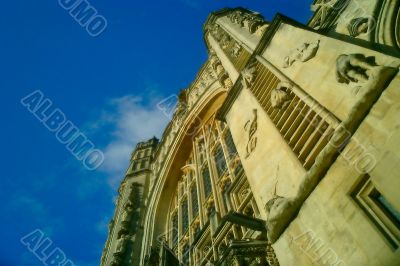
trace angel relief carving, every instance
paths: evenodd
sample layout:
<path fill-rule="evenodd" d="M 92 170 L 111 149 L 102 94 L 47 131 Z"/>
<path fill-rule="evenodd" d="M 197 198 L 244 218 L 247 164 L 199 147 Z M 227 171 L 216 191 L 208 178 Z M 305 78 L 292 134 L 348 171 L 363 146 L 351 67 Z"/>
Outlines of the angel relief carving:
<path fill-rule="evenodd" d="M 283 68 L 287 68 L 293 65 L 296 61 L 305 62 L 311 59 L 316 56 L 319 46 L 320 40 L 317 40 L 317 41 L 309 43 L 303 43 L 302 45 L 295 49 L 287 56 L 284 59 Z"/>
<path fill-rule="evenodd" d="M 257 142 L 257 138 L 255 135 L 257 131 L 258 126 L 257 123 L 257 109 L 253 109 L 253 119 L 247 121 L 244 127 L 245 130 L 248 131 L 248 141 L 246 147 L 246 154 L 245 158 L 248 158 L 254 150 L 256 148 Z"/>

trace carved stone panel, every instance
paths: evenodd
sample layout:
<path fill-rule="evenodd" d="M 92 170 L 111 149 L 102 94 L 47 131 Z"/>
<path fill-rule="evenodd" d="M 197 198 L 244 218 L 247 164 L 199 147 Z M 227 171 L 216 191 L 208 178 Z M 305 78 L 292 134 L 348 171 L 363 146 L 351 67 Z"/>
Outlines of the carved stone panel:
<path fill-rule="evenodd" d="M 318 39 L 317 41 L 309 43 L 306 42 L 301 45 L 295 49 L 287 56 L 284 59 L 283 68 L 287 68 L 293 65 L 296 61 L 305 62 L 311 59 L 316 56 L 319 46 L 320 41 Z"/>
<path fill-rule="evenodd" d="M 248 120 L 245 125 L 244 128 L 248 133 L 248 141 L 246 147 L 246 154 L 245 158 L 248 158 L 254 150 L 256 148 L 257 142 L 257 137 L 254 135 L 256 134 L 258 125 L 257 124 L 257 109 L 253 109 L 253 116 L 252 120 Z"/>

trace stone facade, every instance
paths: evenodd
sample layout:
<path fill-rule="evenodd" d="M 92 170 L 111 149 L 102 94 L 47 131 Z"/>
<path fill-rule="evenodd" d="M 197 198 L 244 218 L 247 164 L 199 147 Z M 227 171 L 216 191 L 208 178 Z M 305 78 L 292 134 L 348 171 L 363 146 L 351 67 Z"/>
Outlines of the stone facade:
<path fill-rule="evenodd" d="M 399 1 L 316 0 L 311 7 L 315 12 L 307 26 L 279 14 L 269 23 L 261 15 L 241 8 L 220 10 L 211 14 L 204 25 L 204 35 L 209 57 L 190 86 L 179 94 L 177 106 L 160 142 L 154 139 L 138 145 L 126 177 L 121 185 L 119 198 L 102 259 L 103 265 L 400 265 L 400 130 L 400 78 L 398 72 L 400 64 Z M 145 157 L 137 156 L 144 148 L 150 151 Z M 136 168 L 139 161 L 144 161 L 143 168 Z"/>

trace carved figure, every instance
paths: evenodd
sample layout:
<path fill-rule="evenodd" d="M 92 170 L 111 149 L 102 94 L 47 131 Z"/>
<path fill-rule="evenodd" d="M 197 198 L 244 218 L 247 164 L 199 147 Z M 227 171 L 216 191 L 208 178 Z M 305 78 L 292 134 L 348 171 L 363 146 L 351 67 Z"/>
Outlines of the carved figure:
<path fill-rule="evenodd" d="M 256 76 L 257 72 L 256 68 L 255 63 L 252 63 L 246 68 L 242 71 L 242 75 L 243 79 L 242 81 L 243 85 L 245 88 L 249 88 L 252 86 Z"/>
<path fill-rule="evenodd" d="M 286 109 L 290 103 L 292 99 L 292 98 L 289 93 L 289 90 L 291 86 L 290 84 L 285 82 L 280 82 L 275 89 L 271 91 L 270 101 L 273 108 L 280 109 Z"/>
<path fill-rule="evenodd" d="M 131 200 L 128 200 L 126 204 L 125 205 L 124 210 L 121 217 L 121 221 L 124 222 L 129 222 L 131 218 L 133 210 L 133 204 Z"/>
<path fill-rule="evenodd" d="M 235 43 L 235 45 L 232 50 L 232 56 L 236 58 L 239 56 L 242 48 L 238 43 Z"/>
<path fill-rule="evenodd" d="M 255 135 L 258 126 L 257 123 L 257 109 L 253 109 L 253 119 L 247 121 L 244 127 L 245 130 L 248 131 L 248 142 L 246 148 L 246 154 L 245 158 L 248 158 L 255 148 L 257 143 L 257 138 Z"/>
<path fill-rule="evenodd" d="M 128 235 L 124 235 L 119 239 L 118 239 L 117 243 L 116 252 L 114 253 L 119 254 L 123 254 L 125 252 L 126 248 L 127 245 L 130 239 L 130 236 Z"/>
<path fill-rule="evenodd" d="M 376 64 L 373 59 L 374 58 L 368 57 L 368 58 L 361 54 L 349 54 L 351 55 L 342 54 L 337 58 L 336 65 L 336 78 L 339 83 L 344 83 L 349 84 L 351 81 L 356 83 L 361 81 L 367 81 L 369 77 L 368 72 L 371 69 L 376 66 Z"/>
<path fill-rule="evenodd" d="M 228 47 L 231 40 L 230 36 L 228 34 L 224 33 L 223 32 L 220 42 L 222 48 L 225 49 Z"/>
<path fill-rule="evenodd" d="M 264 25 L 259 25 L 257 28 L 257 29 L 255 33 L 255 35 L 261 37 L 267 29 L 268 28 L 268 24 L 262 24 Z"/>
<path fill-rule="evenodd" d="M 350 36 L 355 37 L 361 34 L 366 33 L 368 32 L 369 26 L 369 19 L 364 17 L 365 18 L 361 17 L 362 18 L 356 18 L 351 20 L 349 24 L 347 26 Z"/>
<path fill-rule="evenodd" d="M 308 43 L 304 43 L 293 51 L 292 50 L 291 54 L 285 57 L 283 67 L 287 68 L 293 65 L 295 61 L 305 62 L 309 60 L 314 57 L 317 53 L 319 46 L 320 40 L 315 41 L 317 42 Z"/>
<path fill-rule="evenodd" d="M 228 89 L 232 88 L 233 87 L 233 83 L 231 79 L 228 77 L 223 81 L 223 83 L 225 88 Z"/>

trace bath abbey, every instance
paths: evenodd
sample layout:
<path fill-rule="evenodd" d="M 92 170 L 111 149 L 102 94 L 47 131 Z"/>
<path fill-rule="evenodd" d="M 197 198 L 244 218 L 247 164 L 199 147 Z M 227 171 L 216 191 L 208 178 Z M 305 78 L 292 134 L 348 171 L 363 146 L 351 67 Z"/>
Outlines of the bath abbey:
<path fill-rule="evenodd" d="M 137 265 L 189 265 L 193 266 L 212 265 L 269 265 L 274 266 L 343 265 L 400 265 L 400 0 L 314 0 L 311 9 L 314 13 L 306 25 L 280 14 L 267 22 L 260 13 L 241 8 L 228 8 L 212 12 L 204 22 L 203 35 L 208 57 L 188 87 L 176 93 L 176 98 L 162 100 L 157 106 L 171 118 L 160 139 L 154 137 L 137 144 L 131 155 L 129 167 L 120 185 L 114 213 L 101 259 L 101 266 Z"/>

